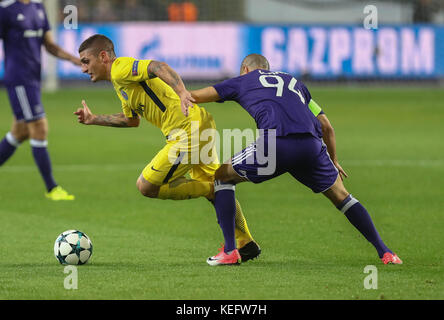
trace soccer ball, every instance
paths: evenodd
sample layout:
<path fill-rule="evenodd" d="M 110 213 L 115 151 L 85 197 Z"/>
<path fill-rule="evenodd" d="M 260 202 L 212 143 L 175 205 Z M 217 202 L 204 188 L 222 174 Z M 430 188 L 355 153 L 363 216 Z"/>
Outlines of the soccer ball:
<path fill-rule="evenodd" d="M 84 264 L 88 261 L 92 254 L 92 250 L 93 248 L 92 243 L 89 238 L 86 234 L 80 231 L 76 230 L 69 230 L 60 234 L 57 238 L 54 245 L 54 254 L 57 260 L 62 264 L 75 265 L 79 265 Z"/>

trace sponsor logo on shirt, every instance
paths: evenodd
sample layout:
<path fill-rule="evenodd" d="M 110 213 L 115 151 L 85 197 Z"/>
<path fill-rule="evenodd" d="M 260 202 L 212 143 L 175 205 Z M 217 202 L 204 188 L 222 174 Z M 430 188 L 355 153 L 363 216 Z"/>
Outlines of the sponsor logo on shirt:
<path fill-rule="evenodd" d="M 145 106 L 143 104 L 139 103 L 139 104 L 135 109 L 138 114 L 143 116 L 144 110 L 145 110 Z"/>
<path fill-rule="evenodd" d="M 24 36 L 25 38 L 42 37 L 43 35 L 43 29 L 40 29 L 36 30 L 25 30 L 24 32 Z"/>
<path fill-rule="evenodd" d="M 20 12 L 17 16 L 17 21 L 24 21 L 25 20 L 25 16 L 21 13 Z"/>
<path fill-rule="evenodd" d="M 120 92 L 122 96 L 125 100 L 128 100 L 128 96 L 126 92 L 122 89 Z"/>

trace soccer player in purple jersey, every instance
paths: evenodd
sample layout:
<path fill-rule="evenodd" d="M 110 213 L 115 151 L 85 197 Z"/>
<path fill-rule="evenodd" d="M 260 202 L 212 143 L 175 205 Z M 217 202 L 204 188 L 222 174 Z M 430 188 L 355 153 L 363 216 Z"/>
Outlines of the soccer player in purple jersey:
<path fill-rule="evenodd" d="M 41 100 L 41 45 L 51 54 L 80 66 L 80 60 L 62 49 L 54 42 L 45 10 L 41 0 L 5 0 L 0 3 L 0 36 L 3 40 L 5 59 L 5 72 L 4 81 L 14 116 L 12 127 L 0 143 L 0 166 L 8 160 L 23 141 L 29 139 L 34 159 L 44 181 L 47 190 L 46 197 L 52 200 L 73 200 L 74 196 L 67 193 L 53 178 L 51 162 L 47 148 L 47 140 L 48 124 Z"/>
<path fill-rule="evenodd" d="M 384 264 L 402 264 L 400 258 L 386 246 L 377 231 L 368 212 L 357 199 L 352 196 L 344 187 L 342 179 L 348 176 L 337 161 L 336 146 L 334 130 L 325 114 L 312 98 L 304 84 L 287 73 L 270 71 L 267 59 L 259 54 L 250 54 L 242 62 L 240 76 L 203 89 L 190 91 L 196 103 L 232 101 L 236 101 L 255 119 L 260 135 L 255 142 L 234 156 L 217 170 L 215 176 L 215 197 L 214 201 L 219 222 L 225 241 L 224 245 L 217 255 L 206 259 L 209 265 L 226 265 L 237 264 L 241 261 L 234 239 L 235 185 L 245 181 L 260 183 L 271 179 L 287 172 L 300 182 L 317 193 L 323 193 L 347 218 L 350 222 L 376 249 L 380 258 Z M 269 159 L 266 164 L 263 159 Z"/>

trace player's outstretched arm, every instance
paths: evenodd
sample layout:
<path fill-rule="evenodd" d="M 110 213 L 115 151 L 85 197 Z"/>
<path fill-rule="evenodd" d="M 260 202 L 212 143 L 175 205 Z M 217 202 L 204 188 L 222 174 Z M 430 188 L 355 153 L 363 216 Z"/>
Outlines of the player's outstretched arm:
<path fill-rule="evenodd" d="M 46 50 L 52 55 L 61 59 L 69 61 L 78 66 L 82 65 L 81 64 L 79 58 L 72 55 L 67 52 L 55 43 L 53 36 L 51 31 L 47 31 L 44 35 L 44 45 Z"/>
<path fill-rule="evenodd" d="M 201 88 L 203 89 L 194 90 L 190 91 L 190 92 L 196 103 L 216 102 L 220 100 L 220 97 L 215 88 L 211 86 L 212 87 Z"/>
<path fill-rule="evenodd" d="M 97 125 L 104 126 L 119 127 L 123 128 L 128 127 L 138 127 L 140 120 L 138 117 L 128 118 L 122 113 L 113 114 L 109 115 L 97 115 L 93 114 L 89 108 L 84 100 L 82 102 L 83 108 L 78 108 L 74 114 L 77 115 L 78 122 L 87 125 Z"/>
<path fill-rule="evenodd" d="M 158 77 L 171 87 L 176 93 L 180 97 L 181 103 L 182 112 L 188 117 L 188 108 L 193 106 L 194 99 L 192 97 L 190 93 L 186 88 L 180 76 L 166 63 L 153 60 L 148 66 L 147 70 L 150 78 Z"/>
<path fill-rule="evenodd" d="M 326 145 L 327 145 L 327 149 L 333 163 L 338 170 L 342 180 L 348 176 L 346 172 L 342 168 L 339 163 L 337 159 L 336 148 L 336 142 L 334 129 L 331 124 L 325 113 L 321 113 L 317 117 L 321 124 L 323 135 L 323 139 Z"/>

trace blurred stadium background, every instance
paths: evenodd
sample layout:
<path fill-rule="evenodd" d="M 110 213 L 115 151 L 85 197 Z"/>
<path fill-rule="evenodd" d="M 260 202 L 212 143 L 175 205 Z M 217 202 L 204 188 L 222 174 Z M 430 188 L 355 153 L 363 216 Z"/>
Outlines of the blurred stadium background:
<path fill-rule="evenodd" d="M 262 53 L 270 60 L 272 69 L 287 71 L 307 81 L 321 81 L 329 83 L 367 81 L 375 82 L 388 81 L 403 81 L 441 84 L 444 74 L 444 0 L 365 1 L 355 0 L 230 0 L 220 1 L 198 0 L 181 1 L 177 0 L 130 0 L 126 1 L 108 0 L 44 0 L 58 43 L 74 54 L 82 40 L 95 33 L 102 33 L 110 37 L 115 43 L 118 55 L 161 60 L 166 61 L 188 81 L 218 80 L 237 75 L 241 59 L 248 53 Z M 54 88 L 67 82 L 72 85 L 73 81 L 85 80 L 78 68 L 67 62 L 57 61 L 45 55 L 43 68 L 47 88 Z M 368 4 L 377 7 L 377 29 L 365 29 L 362 24 L 367 15 L 363 10 Z M 0 80 L 3 72 L 3 63 L 0 63 Z M 0 48 L 0 62 L 4 59 Z"/>

